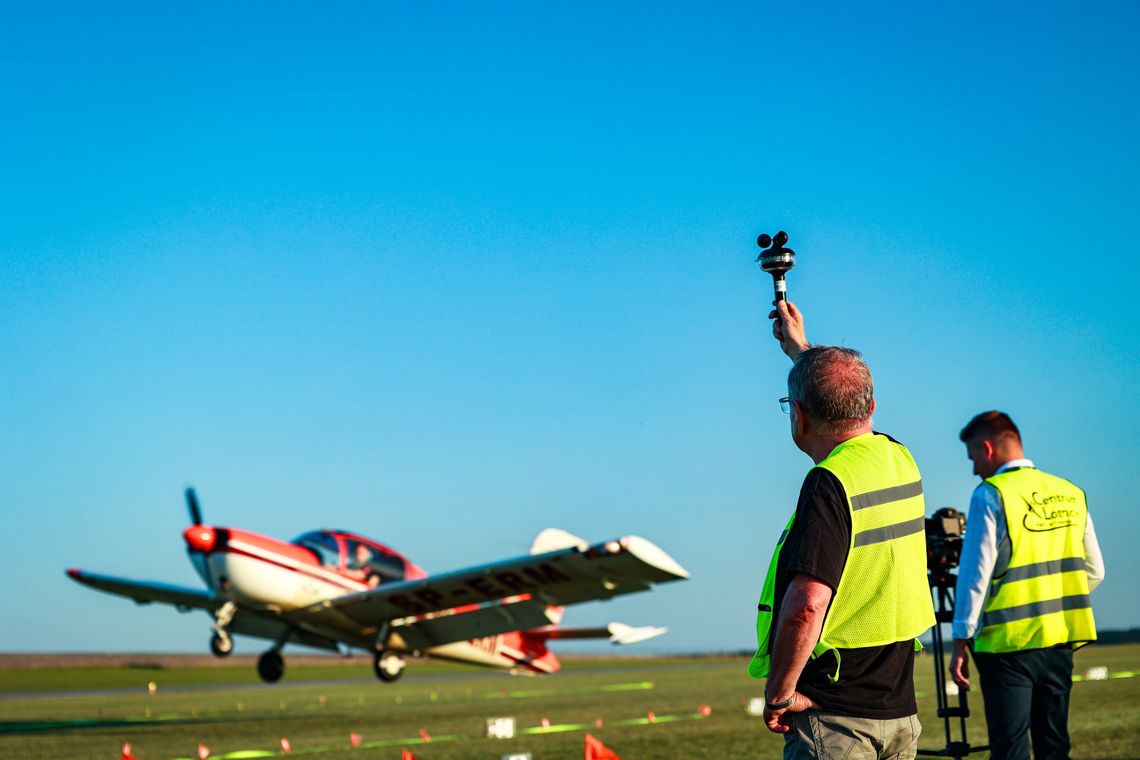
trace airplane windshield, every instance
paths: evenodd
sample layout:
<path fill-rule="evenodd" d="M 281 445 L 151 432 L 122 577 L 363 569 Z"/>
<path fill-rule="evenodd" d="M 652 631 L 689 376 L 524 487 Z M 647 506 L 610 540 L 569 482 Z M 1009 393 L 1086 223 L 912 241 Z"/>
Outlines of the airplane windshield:
<path fill-rule="evenodd" d="M 339 564 L 339 547 L 335 538 L 327 533 L 319 531 L 315 531 L 304 534 L 296 539 L 292 543 L 312 551 L 316 556 L 322 565 L 335 569 Z"/>

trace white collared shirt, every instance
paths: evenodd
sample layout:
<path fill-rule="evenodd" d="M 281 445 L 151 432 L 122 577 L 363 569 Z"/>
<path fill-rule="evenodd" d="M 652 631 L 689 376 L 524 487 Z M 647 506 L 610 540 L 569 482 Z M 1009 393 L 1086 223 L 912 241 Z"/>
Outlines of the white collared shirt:
<path fill-rule="evenodd" d="M 967 514 L 967 529 L 964 537 L 955 595 L 955 612 L 952 627 L 952 638 L 957 639 L 970 639 L 975 635 L 993 577 L 1006 571 L 1012 550 L 1001 500 L 994 486 L 982 482 L 973 493 Z M 1090 592 L 1105 578 L 1103 559 L 1095 533 L 1091 513 L 1087 518 L 1084 537 L 1085 563 Z M 1003 464 L 995 474 L 1018 468 L 1034 468 L 1033 462 L 1027 459 L 1016 459 Z"/>

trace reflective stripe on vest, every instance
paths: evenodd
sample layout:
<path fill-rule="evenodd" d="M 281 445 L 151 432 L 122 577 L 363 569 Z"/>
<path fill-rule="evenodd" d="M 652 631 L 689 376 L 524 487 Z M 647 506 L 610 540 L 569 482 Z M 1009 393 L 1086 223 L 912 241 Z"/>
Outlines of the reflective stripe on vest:
<path fill-rule="evenodd" d="M 1097 639 L 1085 567 L 1084 534 L 1087 521 L 1087 508 L 1083 491 L 1068 481 L 1033 468 L 1020 468 L 1000 473 L 984 481 L 996 489 L 1001 500 L 1012 550 L 1007 571 L 993 579 L 975 642 L 975 650 L 981 652 L 1006 652 L 1043 648 L 1067 643 L 1080 644 Z"/>
<path fill-rule="evenodd" d="M 934 624 L 934 613 L 926 574 L 925 513 L 920 474 L 908 450 L 883 435 L 865 434 L 841 443 L 818 466 L 835 474 L 847 496 L 853 534 L 841 580 L 830 605 L 813 658 L 834 651 L 837 666 L 830 677 L 834 682 L 838 677 L 838 648 L 881 646 L 915 638 Z M 783 543 L 783 536 L 769 567 L 757 619 L 758 650 L 748 668 L 755 678 L 766 675 L 770 664 L 770 632 L 774 602 L 775 570 Z"/>

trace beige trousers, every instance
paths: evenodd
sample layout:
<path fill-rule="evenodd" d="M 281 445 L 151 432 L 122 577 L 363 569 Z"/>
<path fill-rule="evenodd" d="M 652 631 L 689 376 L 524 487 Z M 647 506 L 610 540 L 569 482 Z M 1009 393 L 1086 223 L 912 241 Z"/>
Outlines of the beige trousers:
<path fill-rule="evenodd" d="M 885 720 L 849 717 L 806 710 L 793 716 L 792 730 L 785 735 L 784 760 L 914 760 L 921 727 L 916 715 L 898 719 Z"/>

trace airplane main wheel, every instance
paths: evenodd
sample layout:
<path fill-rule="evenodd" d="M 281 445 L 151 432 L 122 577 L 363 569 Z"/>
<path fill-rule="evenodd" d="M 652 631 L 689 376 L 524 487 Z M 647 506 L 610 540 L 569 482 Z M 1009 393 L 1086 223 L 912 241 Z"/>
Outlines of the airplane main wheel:
<path fill-rule="evenodd" d="M 234 646 L 232 638 L 230 636 L 215 632 L 211 638 L 209 646 L 213 655 L 220 658 L 228 656 L 232 653 Z"/>
<path fill-rule="evenodd" d="M 399 679 L 402 675 L 406 664 L 403 658 L 399 655 L 392 652 L 386 651 L 375 654 L 373 663 L 375 673 L 380 680 L 386 682 L 393 682 Z"/>
<path fill-rule="evenodd" d="M 268 683 L 274 683 L 281 679 L 285 670 L 284 660 L 281 654 L 275 648 L 261 654 L 257 663 L 257 670 L 259 675 L 262 680 Z"/>

